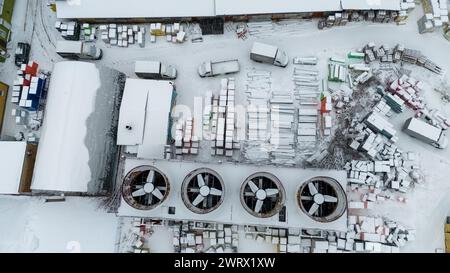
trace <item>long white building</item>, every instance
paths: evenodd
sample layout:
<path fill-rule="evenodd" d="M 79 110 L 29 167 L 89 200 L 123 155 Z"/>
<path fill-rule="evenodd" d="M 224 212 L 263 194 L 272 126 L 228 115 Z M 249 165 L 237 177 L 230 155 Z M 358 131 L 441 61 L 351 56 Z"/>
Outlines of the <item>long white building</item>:
<path fill-rule="evenodd" d="M 401 10 L 401 0 L 185 0 L 181 1 L 175 0 L 158 1 L 154 0 L 130 0 L 126 1 L 118 0 L 56 0 L 57 10 L 57 17 L 61 19 L 138 19 L 165 18 L 190 18 L 224 16 L 257 15 L 272 14 L 301 14 L 305 13 L 312 15 L 313 13 L 334 12 L 345 10 Z"/>

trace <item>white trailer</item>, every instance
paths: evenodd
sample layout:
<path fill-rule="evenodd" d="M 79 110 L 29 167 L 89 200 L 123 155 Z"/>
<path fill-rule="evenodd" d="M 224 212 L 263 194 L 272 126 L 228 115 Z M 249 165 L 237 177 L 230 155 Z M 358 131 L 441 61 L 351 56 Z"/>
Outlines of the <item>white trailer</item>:
<path fill-rule="evenodd" d="M 434 146 L 437 148 L 443 149 L 447 147 L 448 141 L 442 129 L 438 128 L 427 123 L 419 119 L 413 117 L 407 120 L 404 125 L 403 131 L 409 135 Z"/>
<path fill-rule="evenodd" d="M 56 51 L 61 57 L 74 60 L 84 59 L 91 60 L 97 60 L 101 59 L 102 55 L 102 50 L 98 48 L 93 44 L 89 43 L 90 44 L 80 41 L 71 41 L 61 40 L 57 42 L 56 47 Z"/>
<path fill-rule="evenodd" d="M 257 42 L 255 42 L 250 53 L 250 59 L 251 59 L 257 62 L 266 63 L 272 64 L 276 66 L 285 67 L 289 64 L 289 59 L 286 53 L 278 48 L 274 46 Z"/>
<path fill-rule="evenodd" d="M 228 74 L 239 72 L 239 63 L 237 59 L 233 59 L 231 60 L 220 61 L 214 62 L 205 62 L 200 65 L 198 69 L 198 74 L 199 72 L 200 77 L 210 77 L 219 75 Z"/>
<path fill-rule="evenodd" d="M 146 79 L 166 79 L 171 80 L 176 79 L 177 75 L 177 70 L 171 66 L 165 65 L 158 61 L 135 61 L 135 73 L 138 77 Z"/>

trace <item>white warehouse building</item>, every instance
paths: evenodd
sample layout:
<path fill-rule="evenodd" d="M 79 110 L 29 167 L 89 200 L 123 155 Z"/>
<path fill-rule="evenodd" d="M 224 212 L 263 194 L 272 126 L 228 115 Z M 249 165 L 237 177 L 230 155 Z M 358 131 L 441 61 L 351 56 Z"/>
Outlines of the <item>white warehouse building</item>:
<path fill-rule="evenodd" d="M 111 177 L 115 171 L 115 164 L 117 153 L 115 142 L 115 135 L 118 117 L 118 107 L 120 95 L 123 89 L 124 75 L 118 71 L 86 62 L 65 61 L 55 64 L 52 74 L 52 79 L 48 90 L 46 110 L 37 155 L 33 179 L 31 186 L 32 191 L 45 191 L 88 193 L 100 193 L 110 185 Z"/>

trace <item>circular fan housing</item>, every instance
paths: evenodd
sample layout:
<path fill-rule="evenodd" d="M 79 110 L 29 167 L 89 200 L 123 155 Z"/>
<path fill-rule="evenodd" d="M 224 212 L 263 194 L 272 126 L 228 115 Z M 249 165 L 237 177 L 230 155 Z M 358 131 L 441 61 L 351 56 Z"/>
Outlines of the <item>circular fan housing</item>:
<path fill-rule="evenodd" d="M 315 177 L 302 184 L 297 193 L 297 202 L 302 211 L 315 221 L 322 222 L 330 222 L 334 221 L 342 216 L 346 209 L 346 204 L 347 204 L 345 191 L 339 183 L 335 179 L 328 177 Z"/>
<path fill-rule="evenodd" d="M 285 201 L 285 191 L 279 179 L 275 176 L 269 173 L 259 172 L 248 177 L 241 186 L 240 195 L 241 203 L 245 210 L 254 216 L 260 218 L 265 218 L 273 216 L 281 210 Z"/>
<path fill-rule="evenodd" d="M 169 181 L 165 174 L 153 166 L 140 166 L 131 170 L 125 177 L 122 186 L 122 194 L 124 201 L 135 209 L 144 210 L 149 210 L 154 208 L 164 202 L 168 195 L 170 190 L 170 186 Z"/>
<path fill-rule="evenodd" d="M 197 214 L 205 214 L 215 210 L 224 202 L 225 189 L 224 182 L 218 173 L 208 168 L 199 168 L 188 174 L 185 178 L 182 185 L 182 199 L 188 209 Z"/>

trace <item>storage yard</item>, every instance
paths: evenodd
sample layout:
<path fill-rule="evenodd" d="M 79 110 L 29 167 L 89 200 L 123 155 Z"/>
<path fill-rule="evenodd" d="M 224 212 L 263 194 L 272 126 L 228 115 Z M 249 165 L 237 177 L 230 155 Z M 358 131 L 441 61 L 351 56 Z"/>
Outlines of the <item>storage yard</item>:
<path fill-rule="evenodd" d="M 0 168 L 2 175 L 0 181 L 0 252 L 90 252 L 151 253 L 155 252 L 208 253 L 248 252 L 299 253 L 373 252 L 380 253 L 419 252 L 439 253 L 449 251 L 447 218 L 450 214 L 450 150 L 447 137 L 450 124 L 450 101 L 448 17 L 449 2 L 440 0 L 409 1 L 378 1 L 378 7 L 349 0 L 282 3 L 265 0 L 257 6 L 232 4 L 237 1 L 203 0 L 203 5 L 167 5 L 156 15 L 150 5 L 141 8 L 138 0 L 129 1 L 130 9 L 108 9 L 104 5 L 120 5 L 120 1 L 96 0 L 73 5 L 66 1 L 15 1 L 7 59 L 0 66 L 0 102 Z M 30 60 L 19 66 L 14 65 L 17 42 L 25 42 L 31 45 Z M 57 224 L 65 233 L 46 228 Z"/>

